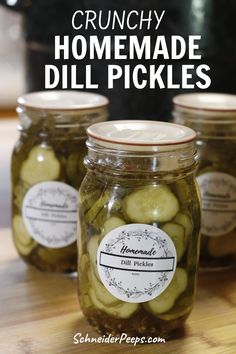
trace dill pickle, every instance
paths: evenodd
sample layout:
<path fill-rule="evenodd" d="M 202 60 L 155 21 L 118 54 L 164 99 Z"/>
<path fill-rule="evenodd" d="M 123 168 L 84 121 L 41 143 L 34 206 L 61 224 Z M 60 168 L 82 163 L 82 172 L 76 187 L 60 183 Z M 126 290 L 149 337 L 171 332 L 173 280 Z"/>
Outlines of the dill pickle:
<path fill-rule="evenodd" d="M 109 232 L 116 228 L 117 227 L 121 226 L 126 224 L 126 222 L 122 219 L 119 217 L 115 216 L 111 216 L 110 218 L 105 221 L 102 230 L 102 234 L 105 235 Z"/>
<path fill-rule="evenodd" d="M 119 302 L 119 300 L 110 293 L 98 279 L 97 276 L 96 277 L 92 268 L 90 268 L 88 274 L 88 278 L 92 288 L 93 288 L 97 299 L 99 301 L 104 305 L 111 306 L 113 306 Z"/>
<path fill-rule="evenodd" d="M 150 301 L 145 304 L 145 307 L 149 310 L 155 314 L 162 314 L 169 311 L 174 305 L 176 300 L 179 296 L 182 293 L 186 290 L 187 286 L 188 278 L 185 270 L 180 268 L 177 268 L 174 276 L 170 284 L 166 290 L 160 295 L 157 298 Z"/>
<path fill-rule="evenodd" d="M 124 211 L 129 219 L 133 222 L 147 223 L 154 222 L 165 222 L 170 220 L 176 215 L 179 210 L 179 204 L 178 200 L 168 187 L 163 185 L 164 186 L 160 186 L 149 188 L 144 188 L 132 193 L 125 198 L 124 203 Z"/>
<path fill-rule="evenodd" d="M 91 289 L 90 287 L 89 294 L 91 301 L 96 308 L 114 317 L 114 318 L 118 318 L 125 319 L 131 317 L 138 309 L 139 305 L 134 303 L 128 303 L 119 301 L 118 303 L 113 305 L 114 306 L 105 306 L 96 296 L 96 294 L 92 287 Z"/>
<path fill-rule="evenodd" d="M 185 231 L 185 243 L 187 243 L 188 239 L 192 232 L 193 228 L 193 223 L 190 216 L 186 213 L 178 213 L 173 220 L 175 222 L 178 224 L 183 226 Z"/>
<path fill-rule="evenodd" d="M 100 333 L 118 335 L 122 333 L 132 336 L 170 336 L 175 329 L 182 326 L 192 309 L 196 287 L 200 240 L 199 236 L 200 226 L 200 202 L 196 182 L 197 157 L 194 142 L 185 140 L 183 147 L 174 145 L 152 145 L 152 140 L 160 139 L 163 123 L 132 121 L 127 122 L 117 121 L 92 126 L 88 130 L 88 155 L 86 159 L 87 172 L 79 190 L 79 229 L 78 234 L 80 259 L 87 265 L 78 264 L 78 292 L 81 309 L 86 318 Z M 145 134 L 139 145 L 129 144 L 128 137 L 135 140 L 139 134 Z M 117 141 L 113 141 L 113 131 L 117 136 Z M 146 133 L 145 128 L 150 125 L 150 130 Z M 185 130 L 181 125 L 180 134 Z M 157 123 L 158 129 L 153 129 Z M 163 135 L 167 134 L 165 129 Z M 196 134 L 190 132 L 191 136 Z"/>
<path fill-rule="evenodd" d="M 88 254 L 89 260 L 85 270 L 80 270 L 79 292 L 82 309 L 92 323 L 98 323 L 99 328 L 109 322 L 107 316 L 112 319 L 113 324 L 122 325 L 121 320 L 128 319 L 132 323 L 152 315 L 156 321 L 163 321 L 163 328 L 168 328 L 168 323 L 187 317 L 192 308 L 193 295 L 195 286 L 194 265 L 193 261 L 197 247 L 200 221 L 199 198 L 196 188 L 190 177 L 185 179 L 186 183 L 176 183 L 160 185 L 135 186 L 131 183 L 119 188 L 119 194 L 113 180 L 104 188 L 103 181 L 94 180 L 87 174 L 80 191 L 80 197 L 81 231 L 81 235 L 87 234 L 87 239 L 81 243 L 82 258 Z M 147 223 L 158 227 L 166 233 L 174 243 L 177 255 L 178 267 L 169 287 L 155 299 L 142 304 L 123 302 L 117 298 L 105 288 L 98 273 L 97 254 L 100 243 L 108 233 L 122 226 L 131 224 L 131 221 L 138 224 Z M 184 193 L 178 188 L 187 185 L 188 200 L 184 200 Z M 186 250 L 193 255 L 190 262 L 187 257 Z M 183 293 L 187 304 L 181 305 Z M 154 212 L 149 209 L 151 204 L 156 208 Z M 93 187 L 97 186 L 95 192 Z M 145 211 L 142 212 L 142 205 Z"/>
<path fill-rule="evenodd" d="M 61 142 L 56 140 L 52 142 L 51 146 L 49 142 L 41 144 L 37 143 L 32 147 L 29 143 L 29 150 L 26 155 L 26 145 L 23 145 L 23 151 L 18 145 L 13 153 L 12 168 L 12 192 L 13 220 L 15 215 L 19 214 L 24 219 L 24 202 L 28 197 L 27 208 L 31 200 L 30 193 L 36 185 L 40 187 L 43 182 L 46 187 L 42 185 L 44 192 L 51 189 L 49 182 L 61 182 L 63 186 L 70 185 L 77 188 L 84 176 L 83 168 L 79 170 L 75 168 L 73 182 L 72 179 L 73 172 L 71 168 L 69 180 L 66 171 L 67 159 L 72 153 L 77 154 L 78 147 L 82 144 L 84 153 L 83 159 L 85 155 L 85 139 L 75 143 L 64 143 L 62 150 Z M 25 261 L 35 266 L 41 270 L 60 272 L 72 272 L 76 270 L 76 233 L 75 231 L 73 245 L 67 245 L 65 240 L 65 246 L 55 249 L 49 245 L 40 244 L 39 240 L 35 239 L 27 225 L 24 226 L 33 241 L 33 245 L 38 247 L 31 247 L 25 248 L 15 239 L 16 247 L 19 253 L 23 257 Z M 54 188 L 55 193 L 55 197 L 53 197 L 53 190 L 50 195 L 55 201 L 56 206 L 58 198 L 56 184 Z M 53 205 L 53 199 L 44 206 L 46 213 L 48 208 L 55 208 Z M 34 210 L 41 207 L 36 200 L 36 209 L 31 209 L 30 217 L 34 217 L 35 213 Z M 17 159 L 18 169 L 13 168 Z M 72 195 L 77 194 L 76 189 Z M 66 187 L 64 187 L 64 194 Z"/>
<path fill-rule="evenodd" d="M 84 160 L 87 153 L 86 141 L 87 137 L 86 130 L 92 123 L 105 121 L 108 116 L 108 101 L 105 97 L 92 93 L 60 90 L 51 92 L 47 91 L 29 93 L 18 98 L 19 130 L 20 136 L 15 145 L 12 156 L 11 172 L 12 176 L 12 200 L 13 224 L 16 222 L 15 217 L 21 217 L 24 227 L 31 239 L 30 243 L 26 245 L 18 241 L 24 239 L 26 233 L 21 226 L 18 233 L 13 229 L 16 247 L 19 253 L 25 261 L 43 271 L 67 273 L 75 272 L 77 268 L 77 224 L 78 190 L 86 173 L 84 164 Z M 94 197 L 87 206 L 88 211 L 99 196 L 95 193 Z M 101 193 L 95 186 L 88 194 L 98 191 L 101 195 Z"/>
<path fill-rule="evenodd" d="M 185 243 L 185 230 L 183 226 L 179 224 L 172 222 L 170 222 L 165 224 L 161 227 L 163 231 L 167 233 L 167 235 L 169 235 L 173 242 L 175 246 L 177 254 L 177 261 L 179 262 L 181 259 L 184 253 L 186 244 Z"/>
<path fill-rule="evenodd" d="M 235 267 L 236 261 L 236 210 L 235 206 L 236 194 L 236 161 L 235 157 L 236 145 L 236 95 L 223 94 L 217 93 L 195 93 L 191 94 L 178 95 L 174 99 L 174 121 L 195 130 L 197 134 L 196 145 L 199 156 L 199 166 L 197 172 L 197 180 L 201 197 L 202 210 L 201 219 L 201 238 L 200 261 L 200 267 L 210 270 L 216 270 L 231 267 Z M 182 191 L 187 197 L 186 188 L 181 187 Z"/>
<path fill-rule="evenodd" d="M 200 265 L 204 268 L 214 269 L 234 266 L 236 259 L 236 234 L 235 211 L 233 204 L 236 197 L 236 169 L 234 152 L 236 145 L 234 140 L 230 141 L 222 140 L 219 146 L 218 140 L 210 139 L 199 147 L 201 159 L 197 177 L 202 195 L 202 238 L 200 258 Z"/>
<path fill-rule="evenodd" d="M 21 168 L 20 175 L 21 180 L 30 185 L 33 185 L 45 181 L 55 180 L 59 177 L 60 173 L 60 162 L 56 157 L 54 152 L 52 148 L 48 146 L 35 146 L 30 152 L 28 157 L 23 163 Z"/>
<path fill-rule="evenodd" d="M 96 201 L 91 207 L 88 211 L 85 216 L 87 222 L 90 223 L 94 222 L 94 220 L 96 220 L 97 215 L 105 208 L 108 201 L 109 201 L 109 196 L 110 198 L 109 192 L 107 192 L 100 196 L 99 197 Z"/>
<path fill-rule="evenodd" d="M 34 248 L 36 247 L 36 243 L 31 237 L 27 231 L 25 227 L 24 222 L 21 216 L 19 215 L 15 215 L 13 219 L 13 226 L 12 224 L 13 230 L 13 235 L 16 246 L 20 251 L 22 255 L 26 257 L 27 255 L 31 253 Z"/>

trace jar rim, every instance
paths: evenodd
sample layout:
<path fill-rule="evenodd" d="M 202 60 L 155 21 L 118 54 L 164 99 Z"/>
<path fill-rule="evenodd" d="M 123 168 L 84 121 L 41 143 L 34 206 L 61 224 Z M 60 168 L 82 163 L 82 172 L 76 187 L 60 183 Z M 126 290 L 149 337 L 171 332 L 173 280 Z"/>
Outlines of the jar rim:
<path fill-rule="evenodd" d="M 50 91 L 46 90 L 44 91 L 39 91 L 28 93 L 19 97 L 18 102 L 19 105 L 34 110 L 43 110 L 52 112 L 65 111 L 84 111 L 96 108 L 100 108 L 108 106 L 109 102 L 108 98 L 99 94 L 84 91 L 62 90 L 56 90 Z"/>
<path fill-rule="evenodd" d="M 137 120 L 115 120 L 117 121 L 102 122 L 91 125 L 87 130 L 88 137 L 96 143 L 106 148 L 111 148 L 115 150 L 120 150 L 121 147 L 123 150 L 144 151 L 151 151 L 156 148 L 161 148 L 166 151 L 174 145 L 181 147 L 195 140 L 196 136 L 195 131 L 190 128 L 177 124 L 159 121 Z"/>
<path fill-rule="evenodd" d="M 176 108 L 190 113 L 191 112 L 197 113 L 203 115 L 201 116 L 209 117 L 209 114 L 214 114 L 215 118 L 217 118 L 217 115 L 222 117 L 222 114 L 236 114 L 236 95 L 231 94 L 219 93 L 214 93 L 208 92 L 206 93 L 190 93 L 182 94 L 178 95 L 173 98 L 173 102 Z"/>

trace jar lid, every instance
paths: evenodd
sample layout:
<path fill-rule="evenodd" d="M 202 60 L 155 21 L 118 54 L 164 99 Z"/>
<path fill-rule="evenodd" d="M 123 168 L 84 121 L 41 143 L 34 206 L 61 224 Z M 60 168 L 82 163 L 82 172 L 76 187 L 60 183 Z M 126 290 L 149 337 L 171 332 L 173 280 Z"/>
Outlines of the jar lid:
<path fill-rule="evenodd" d="M 29 93 L 19 97 L 18 100 L 18 104 L 25 107 L 38 110 L 59 111 L 84 110 L 98 108 L 109 105 L 109 101 L 106 97 L 99 94 L 87 92 L 67 90 L 56 90 L 54 91 L 42 91 Z"/>
<path fill-rule="evenodd" d="M 162 147 L 162 150 L 168 150 L 168 146 L 173 150 L 173 145 L 180 146 L 194 140 L 197 134 L 191 129 L 184 126 L 171 123 L 156 121 L 134 120 L 119 120 L 117 121 L 111 121 L 94 124 L 87 129 L 87 133 L 90 139 L 102 146 L 114 149 L 149 151 Z"/>
<path fill-rule="evenodd" d="M 176 107 L 186 111 L 201 111 L 201 113 L 209 113 L 220 114 L 225 113 L 229 114 L 230 113 L 236 113 L 236 95 L 229 94 L 215 93 L 190 93 L 178 95 L 173 98 L 173 102 Z"/>

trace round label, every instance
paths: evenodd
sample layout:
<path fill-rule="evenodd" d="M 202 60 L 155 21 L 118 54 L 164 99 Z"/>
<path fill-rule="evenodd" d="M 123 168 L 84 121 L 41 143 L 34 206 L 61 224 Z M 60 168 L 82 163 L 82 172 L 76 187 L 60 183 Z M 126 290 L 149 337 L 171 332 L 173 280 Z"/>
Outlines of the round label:
<path fill-rule="evenodd" d="M 209 236 L 220 236 L 228 233 L 232 231 L 236 226 L 236 178 L 228 174 L 219 172 L 210 172 L 196 177 L 200 187 L 202 199 L 202 224 L 201 229 L 203 234 Z"/>
<path fill-rule="evenodd" d="M 29 189 L 23 201 L 23 217 L 26 228 L 32 237 L 40 244 L 46 247 L 53 248 L 60 248 L 68 246 L 76 241 L 77 225 L 77 191 L 67 184 L 59 182 L 44 182 L 36 185 Z"/>
<path fill-rule="evenodd" d="M 169 285 L 174 275 L 176 267 L 176 249 L 171 239 L 166 233 L 154 226 L 143 224 L 128 224 L 117 228 L 108 233 L 102 240 L 99 246 L 97 256 L 97 262 L 98 272 L 102 282 L 109 292 L 117 298 L 127 302 L 142 303 L 153 299 L 162 293 Z"/>

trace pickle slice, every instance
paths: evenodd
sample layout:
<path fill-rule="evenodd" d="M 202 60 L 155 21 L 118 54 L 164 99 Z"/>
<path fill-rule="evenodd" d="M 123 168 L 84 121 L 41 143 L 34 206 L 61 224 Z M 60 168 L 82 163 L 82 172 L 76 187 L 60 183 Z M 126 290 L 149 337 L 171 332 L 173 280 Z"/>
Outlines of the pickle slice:
<path fill-rule="evenodd" d="M 147 187 L 134 192 L 127 196 L 124 200 L 124 212 L 132 222 L 144 223 L 161 222 L 165 222 L 170 220 L 178 213 L 179 209 L 179 204 L 177 199 L 168 186 L 164 185 L 153 187 Z"/>
<path fill-rule="evenodd" d="M 96 276 L 99 281 L 100 279 L 100 277 L 98 273 L 97 266 L 97 252 L 100 241 L 100 237 L 97 235 L 91 237 L 87 245 L 87 249 L 89 256 L 92 267 Z"/>
<path fill-rule="evenodd" d="M 110 306 L 115 304 L 119 302 L 119 300 L 110 293 L 97 278 L 94 273 L 91 267 L 89 270 L 88 276 L 90 283 L 91 288 L 93 288 L 95 292 L 97 300 L 101 302 L 104 305 Z"/>
<path fill-rule="evenodd" d="M 174 188 L 177 196 L 182 205 L 188 204 L 191 199 L 191 191 L 189 186 L 186 181 L 187 180 L 180 179 L 182 180 L 179 180 L 175 183 Z"/>
<path fill-rule="evenodd" d="M 193 224 L 191 219 L 190 216 L 185 213 L 178 213 L 173 220 L 175 222 L 178 224 L 183 226 L 185 230 L 185 241 L 186 243 L 193 230 Z"/>
<path fill-rule="evenodd" d="M 163 293 L 162 293 L 154 299 L 142 305 L 156 315 L 162 314 L 170 310 L 174 305 L 176 300 L 179 296 L 182 293 L 186 290 L 187 286 L 188 279 L 187 278 L 187 274 L 185 270 L 181 268 L 176 268 L 176 271 L 174 276 L 171 282 L 167 288 L 165 289 Z"/>
<path fill-rule="evenodd" d="M 15 244 L 16 248 L 20 254 L 20 255 L 24 256 L 28 256 L 32 251 L 35 248 L 36 244 L 37 243 L 33 242 L 27 245 L 23 245 L 22 242 L 21 244 L 17 238 L 15 238 Z"/>
<path fill-rule="evenodd" d="M 13 187 L 14 198 L 13 203 L 14 201 L 14 205 L 18 210 L 21 213 L 23 202 L 24 198 L 26 193 L 30 187 L 31 186 L 27 184 L 22 181 L 21 180 L 18 184 Z"/>
<path fill-rule="evenodd" d="M 178 319 L 189 314 L 191 312 L 192 308 L 192 306 L 189 306 L 185 308 L 177 311 L 178 312 L 163 314 L 164 315 L 159 315 L 158 318 L 160 318 L 160 319 L 168 321 Z"/>
<path fill-rule="evenodd" d="M 116 216 L 112 216 L 107 220 L 105 222 L 102 229 L 102 234 L 105 235 L 109 232 L 118 227 L 121 226 L 125 225 L 127 223 L 124 220 Z"/>
<path fill-rule="evenodd" d="M 25 227 L 22 217 L 20 215 L 16 215 L 13 219 L 13 229 L 14 239 L 16 246 L 18 250 L 21 255 L 25 256 L 31 253 L 32 249 L 36 246 L 36 242 L 32 239 Z"/>
<path fill-rule="evenodd" d="M 20 215 L 16 215 L 13 219 L 13 228 L 15 236 L 19 242 L 19 243 L 26 246 L 30 244 L 33 240 L 26 229 L 24 222 L 21 216 Z"/>
<path fill-rule="evenodd" d="M 163 231 L 167 233 L 167 235 L 169 235 L 173 242 L 175 246 L 177 255 L 177 261 L 180 261 L 184 253 L 185 249 L 185 230 L 183 226 L 179 224 L 171 222 L 167 223 L 161 227 Z"/>
<path fill-rule="evenodd" d="M 214 237 L 210 237 L 209 239 L 208 246 L 208 251 L 211 256 L 217 258 L 224 257 L 231 254 L 235 254 L 236 252 L 236 237 L 235 230 L 230 233 L 226 235 Z"/>
<path fill-rule="evenodd" d="M 20 173 L 20 176 L 23 181 L 31 185 L 39 183 L 45 181 L 55 180 L 59 177 L 60 171 L 60 163 L 56 157 L 54 152 L 52 148 L 47 146 L 35 146 L 30 152 L 27 160 L 23 162 Z"/>
<path fill-rule="evenodd" d="M 98 309 L 116 318 L 124 318 L 122 319 L 130 318 L 137 310 L 139 306 L 138 304 L 134 303 L 130 303 L 119 301 L 116 305 L 110 306 L 105 306 L 102 302 L 97 299 L 95 291 L 92 287 L 89 291 L 89 296 L 94 306 Z"/>

